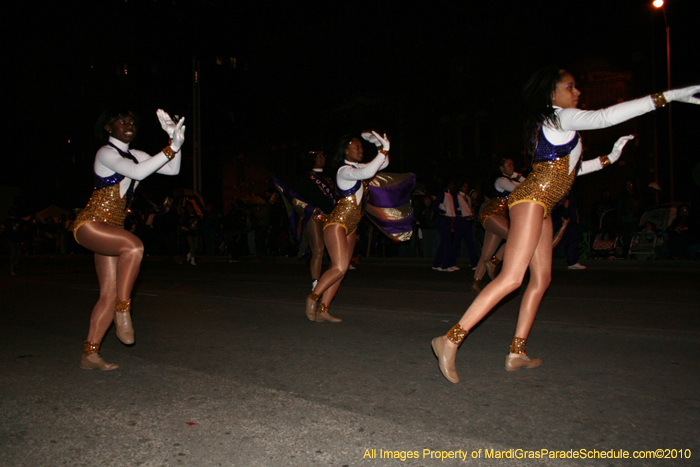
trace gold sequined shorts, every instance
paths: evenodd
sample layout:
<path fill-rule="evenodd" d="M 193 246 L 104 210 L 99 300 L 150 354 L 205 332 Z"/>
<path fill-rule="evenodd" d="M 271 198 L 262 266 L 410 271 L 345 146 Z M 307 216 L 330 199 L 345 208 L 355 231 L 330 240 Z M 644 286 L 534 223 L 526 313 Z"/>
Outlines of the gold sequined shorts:
<path fill-rule="evenodd" d="M 329 225 L 342 225 L 345 229 L 347 237 L 348 236 L 355 232 L 356 229 L 362 216 L 362 211 L 361 207 L 357 205 L 355 195 L 353 195 L 340 199 L 333 210 L 328 216 L 323 227 L 324 231 Z"/>
<path fill-rule="evenodd" d="M 491 199 L 487 205 L 482 209 L 479 215 L 479 221 L 483 227 L 487 219 L 493 216 L 501 216 L 508 220 L 508 198 L 504 197 L 496 197 Z"/>
<path fill-rule="evenodd" d="M 569 154 L 567 156 L 555 161 L 534 163 L 532 171 L 524 182 L 519 185 L 510 195 L 508 199 L 508 205 L 509 209 L 522 202 L 534 202 L 544 207 L 544 219 L 550 216 L 552 208 L 567 195 L 573 184 L 576 174 L 576 169 L 569 174 Z"/>
<path fill-rule="evenodd" d="M 126 215 L 126 199 L 120 196 L 120 188 L 119 183 L 111 186 L 94 191 L 86 207 L 78 214 L 73 225 L 73 231 L 74 237 L 78 243 L 77 234 L 78 229 L 83 225 L 90 222 L 103 222 L 116 227 L 123 228 Z"/>

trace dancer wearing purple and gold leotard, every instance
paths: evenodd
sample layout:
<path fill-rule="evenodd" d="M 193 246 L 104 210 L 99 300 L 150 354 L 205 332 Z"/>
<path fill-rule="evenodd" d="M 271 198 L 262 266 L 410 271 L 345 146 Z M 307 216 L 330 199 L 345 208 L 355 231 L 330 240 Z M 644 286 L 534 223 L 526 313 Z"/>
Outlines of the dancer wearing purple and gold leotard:
<path fill-rule="evenodd" d="M 526 356 L 526 342 L 543 296 L 551 280 L 552 234 L 551 210 L 569 191 L 576 176 L 600 170 L 618 159 L 625 144 L 634 137 L 628 136 L 620 138 L 609 155 L 586 161 L 581 160 L 582 145 L 577 131 L 609 127 L 664 106 L 668 101 L 679 101 L 700 105 L 700 99 L 693 96 L 700 92 L 700 85 L 669 91 L 622 103 L 601 110 L 587 111 L 577 109 L 580 93 L 571 74 L 557 68 L 547 68 L 537 72 L 523 89 L 530 120 L 529 131 L 529 150 L 533 156 L 533 169 L 526 180 L 511 193 L 508 204 L 511 224 L 501 273 L 476 298 L 456 325 L 446 335 L 433 339 L 432 346 L 442 373 L 452 384 L 459 381 L 455 365 L 457 349 L 471 329 L 477 324 L 507 295 L 519 287 L 527 270 L 530 269 L 530 280 L 522 300 L 515 332 L 505 364 L 506 371 L 538 367 L 542 360 Z"/>
<path fill-rule="evenodd" d="M 357 236 L 355 232 L 363 213 L 363 207 L 368 195 L 365 181 L 373 177 L 379 171 L 388 166 L 390 143 L 386 135 L 382 136 L 375 132 L 361 134 L 363 138 L 375 144 L 379 150 L 376 156 L 370 163 L 362 164 L 363 150 L 360 139 L 351 135 L 346 135 L 341 140 L 335 158 L 336 164 L 341 165 L 336 174 L 336 194 L 337 204 L 326 220 L 323 229 L 324 242 L 331 258 L 331 266 L 320 278 L 313 292 L 307 297 L 305 314 L 309 320 L 317 322 L 338 322 L 342 320 L 328 313 L 328 309 L 349 267 Z"/>
<path fill-rule="evenodd" d="M 107 109 L 96 122 L 96 132 L 101 140 L 108 138 L 108 144 L 100 148 L 94 161 L 95 189 L 87 205 L 76 218 L 73 231 L 76 242 L 95 253 L 95 265 L 99 283 L 100 296 L 92 312 L 87 340 L 84 345 L 80 368 L 87 369 L 112 370 L 118 368 L 117 364 L 107 362 L 100 357 L 99 350 L 103 337 L 113 320 L 118 338 L 125 344 L 134 344 L 134 333 L 130 318 L 132 288 L 138 274 L 143 253 L 143 244 L 137 237 L 123 228 L 126 212 L 138 182 L 155 172 L 167 175 L 179 174 L 181 159 L 180 150 L 184 141 L 184 117 L 176 125 L 168 114 L 161 110 L 157 112 L 160 123 L 171 139 L 171 143 L 153 157 L 143 152 L 128 148 L 138 132 L 135 116 L 126 109 Z"/>
<path fill-rule="evenodd" d="M 485 231 L 481 260 L 477 266 L 471 289 L 478 293 L 481 291 L 480 284 L 484 274 L 488 271 L 490 278 L 495 279 L 495 270 L 502 259 L 504 251 L 504 246 L 499 247 L 501 241 L 507 239 L 510 225 L 508 214 L 508 196 L 519 184 L 525 181 L 525 177 L 514 171 L 513 161 L 508 158 L 503 158 L 500 164 L 501 176 L 496 179 L 494 183 L 495 195 L 491 200 L 481 211 L 479 219 Z"/>

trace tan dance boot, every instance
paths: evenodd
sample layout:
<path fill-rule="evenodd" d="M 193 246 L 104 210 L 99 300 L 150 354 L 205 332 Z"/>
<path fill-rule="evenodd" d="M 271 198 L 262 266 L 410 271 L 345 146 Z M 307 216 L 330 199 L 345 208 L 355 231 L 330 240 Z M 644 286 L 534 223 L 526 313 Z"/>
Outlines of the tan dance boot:
<path fill-rule="evenodd" d="M 113 363 L 109 363 L 102 359 L 99 354 L 100 343 L 92 343 L 87 340 L 84 344 L 83 354 L 79 366 L 83 369 L 90 370 L 97 369 L 103 371 L 108 371 L 117 369 L 120 365 Z"/>
<path fill-rule="evenodd" d="M 542 360 L 539 358 L 530 358 L 525 353 L 527 339 L 525 339 L 514 337 L 511 345 L 510 352 L 505 361 L 505 369 L 508 371 L 516 371 L 522 368 L 532 369 L 542 364 Z"/>
<path fill-rule="evenodd" d="M 472 291 L 473 291 L 477 294 L 479 294 L 480 293 L 482 289 L 481 289 L 480 285 L 482 281 L 481 279 L 473 278 L 472 280 L 471 287 Z"/>
<path fill-rule="evenodd" d="M 306 299 L 306 306 L 305 313 L 307 317 L 310 321 L 316 321 L 316 310 L 318 301 L 320 298 L 320 296 L 312 292 Z"/>
<path fill-rule="evenodd" d="M 130 313 L 131 307 L 131 300 L 121 301 L 117 299 L 116 302 L 116 308 L 114 316 L 114 322 L 116 329 L 116 333 L 121 342 L 127 345 L 131 345 L 135 342 L 133 326 L 132 325 Z"/>
<path fill-rule="evenodd" d="M 495 278 L 497 274 L 496 270 L 498 266 L 501 262 L 498 258 L 494 256 L 491 259 L 484 261 L 485 266 L 488 274 L 491 280 Z"/>
<path fill-rule="evenodd" d="M 328 312 L 328 307 L 325 303 L 320 303 L 317 308 L 316 313 L 315 322 L 330 322 L 335 323 L 342 322 L 342 319 L 335 317 Z"/>
<path fill-rule="evenodd" d="M 463 330 L 459 322 L 446 335 L 435 338 L 432 342 L 432 348 L 438 360 L 440 370 L 445 378 L 449 381 L 455 384 L 459 382 L 459 378 L 456 371 L 455 362 L 457 350 L 459 346 L 467 335 L 467 332 Z M 447 345 L 448 340 L 457 345 L 455 348 Z"/>

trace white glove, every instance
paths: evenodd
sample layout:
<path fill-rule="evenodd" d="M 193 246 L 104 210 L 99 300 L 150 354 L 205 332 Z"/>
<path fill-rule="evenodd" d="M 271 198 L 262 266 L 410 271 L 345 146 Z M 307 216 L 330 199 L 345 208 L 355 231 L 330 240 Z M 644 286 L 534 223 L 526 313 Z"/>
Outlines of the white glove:
<path fill-rule="evenodd" d="M 176 128 L 176 123 L 172 119 L 168 113 L 161 109 L 157 109 L 157 116 L 162 128 L 168 135 L 172 140 L 174 132 Z"/>
<path fill-rule="evenodd" d="M 629 136 L 624 136 L 618 139 L 616 143 L 614 144 L 612 152 L 607 156 L 610 162 L 613 163 L 617 161 L 621 155 L 624 147 L 630 140 L 634 139 L 634 135 L 627 135 Z"/>
<path fill-rule="evenodd" d="M 182 117 L 174 128 L 172 136 L 172 143 L 169 145 L 174 152 L 178 152 L 184 144 L 184 136 L 185 130 L 184 121 L 184 117 Z"/>
<path fill-rule="evenodd" d="M 700 105 L 700 98 L 694 97 L 694 94 L 700 93 L 700 85 L 694 85 L 683 88 L 665 91 L 663 94 L 667 102 L 677 101 L 682 102 L 693 104 Z"/>
<path fill-rule="evenodd" d="M 390 142 L 386 134 L 382 137 L 375 130 L 370 132 L 365 132 L 361 133 L 362 138 L 369 142 L 373 143 L 376 147 L 384 149 L 386 151 L 390 151 Z"/>

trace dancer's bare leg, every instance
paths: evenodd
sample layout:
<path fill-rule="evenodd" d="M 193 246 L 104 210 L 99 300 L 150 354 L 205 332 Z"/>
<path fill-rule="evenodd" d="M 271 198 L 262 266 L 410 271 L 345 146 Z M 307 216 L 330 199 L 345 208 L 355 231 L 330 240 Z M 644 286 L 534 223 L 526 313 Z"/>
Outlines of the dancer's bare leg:
<path fill-rule="evenodd" d="M 328 306 L 338 289 L 343 278 L 349 267 L 351 255 L 354 248 L 354 235 L 349 239 L 343 225 L 332 225 L 324 230 L 324 241 L 331 260 L 330 268 L 324 272 L 311 295 L 307 298 L 305 311 L 308 319 L 317 322 L 339 322 L 343 320 L 328 314 Z"/>
<path fill-rule="evenodd" d="M 538 245 L 530 261 L 530 277 L 529 282 L 521 303 L 515 335 L 516 336 L 523 339 L 527 338 L 533 324 L 542 299 L 551 282 L 552 260 L 552 249 L 550 240 L 553 234 L 553 230 L 551 217 L 544 220 L 542 231 Z"/>
<path fill-rule="evenodd" d="M 505 362 L 505 368 L 509 371 L 514 371 L 524 368 L 535 368 L 541 364 L 542 360 L 538 358 L 531 358 L 526 355 L 526 348 L 527 338 L 532 327 L 542 299 L 551 281 L 552 249 L 550 240 L 553 234 L 551 217 L 544 220 L 540 240 L 530 262 L 530 279 L 522 300 L 514 337 L 511 344 L 510 350 Z"/>
<path fill-rule="evenodd" d="M 502 239 L 507 240 L 510 227 L 510 220 L 500 216 L 493 216 L 487 220 L 486 223 L 488 230 Z M 490 257 L 484 259 L 484 265 L 488 274 L 491 279 L 494 279 L 496 275 L 496 267 L 498 263 L 493 263 Z M 503 259 L 505 251 L 505 245 L 502 245 L 498 250 L 495 255 L 499 263 Z"/>
<path fill-rule="evenodd" d="M 100 295 L 91 315 L 90 324 L 87 340 L 93 343 L 100 344 L 113 319 L 115 311 L 115 302 L 117 298 L 117 267 L 118 257 L 110 256 L 106 256 L 95 253 L 94 259 L 100 291 Z"/>
<path fill-rule="evenodd" d="M 491 216 L 484 222 L 485 234 L 481 258 L 477 266 L 472 284 L 472 289 L 478 293 L 481 291 L 480 283 L 492 263 L 490 261 L 495 252 L 500 262 L 503 258 L 504 250 L 504 246 L 499 247 L 501 241 L 507 239 L 510 225 L 510 221 L 502 216 Z M 496 277 L 492 270 L 488 275 Z"/>
<path fill-rule="evenodd" d="M 511 227 L 505 251 L 503 269 L 500 275 L 490 283 L 474 301 L 459 321 L 462 328 L 468 331 L 479 322 L 506 296 L 520 286 L 540 238 L 543 226 L 543 219 L 544 208 L 538 204 L 526 202 L 518 204 L 511 209 Z"/>
<path fill-rule="evenodd" d="M 318 321 L 318 311 L 326 311 L 328 310 L 323 308 L 317 310 L 319 298 L 329 289 L 342 280 L 349 267 L 348 242 L 345 227 L 341 225 L 330 225 L 323 231 L 324 237 L 324 242 L 329 254 L 331 261 L 330 268 L 323 273 L 318 282 L 312 294 L 307 297 L 305 312 L 308 319 L 312 321 Z M 333 295 L 337 290 L 336 286 L 332 291 Z"/>
<path fill-rule="evenodd" d="M 509 234 L 510 226 L 510 221 L 504 217 L 499 215 L 495 215 L 488 218 L 485 223 L 485 229 L 495 235 L 501 239 L 507 239 Z"/>
<path fill-rule="evenodd" d="M 136 279 L 138 275 L 143 254 L 144 248 L 140 239 L 126 230 L 100 222 L 91 222 L 81 226 L 77 233 L 77 239 L 82 246 L 100 255 L 118 257 L 116 269 L 116 282 L 117 300 L 129 300 Z"/>
<path fill-rule="evenodd" d="M 482 280 L 486 272 L 486 267 L 484 263 L 490 260 L 500 244 L 502 239 L 489 231 L 486 230 L 482 249 L 481 258 L 476 267 L 474 278 L 477 282 Z"/>
<path fill-rule="evenodd" d="M 505 244 L 503 244 L 497 251 L 494 256 L 500 261 L 502 261 L 505 253 Z"/>
<path fill-rule="evenodd" d="M 327 289 L 323 294 L 321 301 L 329 307 L 342 283 L 341 279 Z M 351 235 L 347 237 L 347 260 L 348 268 L 352 258 L 352 257 L 356 243 L 357 243 L 358 235 L 357 231 Z"/>
<path fill-rule="evenodd" d="M 101 222 L 92 222 L 81 226 L 76 235 L 80 244 L 95 252 L 95 263 L 100 289 L 100 296 L 92 312 L 88 336 L 80 366 L 85 369 L 111 370 L 118 368 L 118 365 L 105 362 L 98 354 L 101 342 L 111 322 L 115 317 L 116 306 L 121 301 L 123 305 L 128 304 L 135 280 L 138 274 L 143 253 L 143 244 L 137 237 L 123 229 L 111 226 Z M 133 331 L 128 310 L 124 313 L 120 313 L 121 339 L 127 343 L 133 343 Z M 130 342 L 125 340 L 123 336 L 130 337 Z"/>
<path fill-rule="evenodd" d="M 323 222 L 312 218 L 308 223 L 306 230 L 306 234 L 311 252 L 310 270 L 312 281 L 320 278 L 321 274 L 323 257 L 325 246 L 323 236 Z"/>
<path fill-rule="evenodd" d="M 324 294 L 327 289 L 343 278 L 349 267 L 350 262 L 349 257 L 352 253 L 348 253 L 348 238 L 344 227 L 340 225 L 331 225 L 324 230 L 324 241 L 331 260 L 330 268 L 322 274 L 314 292 L 318 295 Z"/>
<path fill-rule="evenodd" d="M 488 284 L 476 298 L 455 327 L 448 333 L 452 339 L 446 336 L 433 340 L 433 348 L 438 356 L 441 370 L 448 380 L 452 382 L 459 382 L 454 365 L 457 349 L 465 335 L 489 313 L 503 298 L 520 286 L 535 251 L 542 235 L 544 208 L 538 204 L 526 202 L 515 205 L 510 211 L 510 218 L 511 226 L 506 246 L 502 273 Z M 461 336 L 456 339 L 455 334 Z"/>

